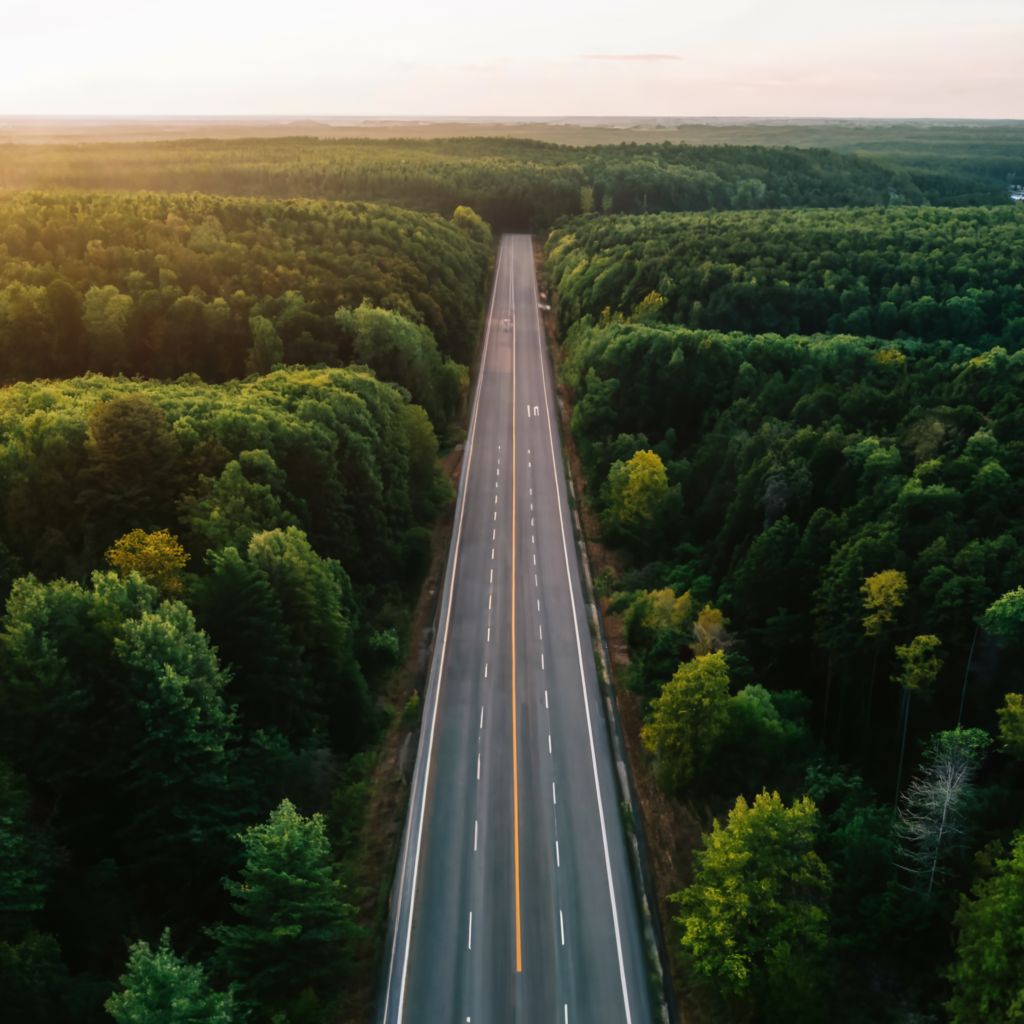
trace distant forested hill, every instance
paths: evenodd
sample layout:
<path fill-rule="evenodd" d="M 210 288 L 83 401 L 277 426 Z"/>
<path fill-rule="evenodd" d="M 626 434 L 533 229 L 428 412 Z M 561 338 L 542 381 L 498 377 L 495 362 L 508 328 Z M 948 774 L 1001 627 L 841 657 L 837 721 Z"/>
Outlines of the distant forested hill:
<path fill-rule="evenodd" d="M 997 208 L 768 211 L 579 219 L 553 233 L 548 243 L 549 266 L 558 291 L 562 326 L 586 315 L 599 317 L 605 309 L 695 328 L 786 333 L 842 332 L 892 338 L 955 339 L 981 348 L 996 343 L 1017 349 L 1024 340 L 1024 211 L 1010 206 Z"/>
<path fill-rule="evenodd" d="M 61 146 L 7 146 L 0 160 L 0 187 L 146 189 L 276 197 L 304 197 L 388 202 L 450 216 L 456 205 L 469 205 L 497 229 L 545 228 L 561 216 L 594 210 L 625 213 L 670 210 L 694 210 L 801 206 L 886 205 L 892 202 L 920 203 L 925 196 L 905 172 L 821 149 L 765 148 L 753 146 L 695 146 L 666 144 L 572 147 L 513 139 L 381 140 L 256 139 Z M 985 200 L 998 201 L 996 191 Z"/>

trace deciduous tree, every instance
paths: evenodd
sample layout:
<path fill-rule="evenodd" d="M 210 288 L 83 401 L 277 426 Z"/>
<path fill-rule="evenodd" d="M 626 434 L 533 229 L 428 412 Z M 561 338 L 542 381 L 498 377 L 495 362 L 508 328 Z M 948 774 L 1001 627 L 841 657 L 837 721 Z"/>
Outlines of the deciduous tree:
<path fill-rule="evenodd" d="M 697 853 L 693 884 L 672 897 L 679 910 L 676 920 L 682 931 L 681 946 L 693 972 L 719 994 L 752 1009 L 758 1020 L 813 1019 L 815 990 L 820 982 L 820 958 L 828 942 L 828 896 L 830 885 L 828 869 L 816 851 L 818 811 L 807 796 L 787 807 L 778 794 L 763 792 L 750 804 L 740 796 L 723 826 L 716 821 L 702 851 Z"/>
<path fill-rule="evenodd" d="M 952 1024 L 1017 1024 L 1024 1019 L 1024 840 L 1024 833 L 1017 833 L 1007 857 L 997 859 L 989 872 L 975 882 L 970 897 L 962 897 L 955 921 L 957 930 L 956 957 L 948 973 L 954 994 L 946 1005 Z"/>
<path fill-rule="evenodd" d="M 693 783 L 707 767 L 710 756 L 728 721 L 729 673 L 724 653 L 718 652 L 698 656 L 692 661 L 680 665 L 672 679 L 665 685 L 660 695 L 652 701 L 650 716 L 642 731 L 643 744 L 653 754 L 658 779 L 667 790 L 678 791 Z"/>

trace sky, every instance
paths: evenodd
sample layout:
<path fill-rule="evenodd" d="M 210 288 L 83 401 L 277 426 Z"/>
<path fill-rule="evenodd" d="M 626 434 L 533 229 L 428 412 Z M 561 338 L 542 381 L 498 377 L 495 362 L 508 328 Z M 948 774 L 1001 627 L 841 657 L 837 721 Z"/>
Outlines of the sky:
<path fill-rule="evenodd" d="M 587 116 L 1024 117 L 1024 0 L 772 0 L 616 0 L 519 0 L 515 4 L 470 0 L 88 0 L 0 0 L 0 115 L 88 115 Z"/>

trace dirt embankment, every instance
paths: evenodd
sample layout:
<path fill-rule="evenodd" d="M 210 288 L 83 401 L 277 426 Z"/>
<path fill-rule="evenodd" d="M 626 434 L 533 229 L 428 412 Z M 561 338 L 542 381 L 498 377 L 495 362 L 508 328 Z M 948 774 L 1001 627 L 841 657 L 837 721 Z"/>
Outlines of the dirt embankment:
<path fill-rule="evenodd" d="M 658 915 L 669 953 L 673 990 L 680 1015 L 689 1024 L 699 1024 L 704 1017 L 698 1004 L 684 991 L 677 956 L 679 932 L 672 919 L 673 908 L 667 897 L 691 882 L 693 851 L 701 847 L 701 832 L 710 829 L 711 813 L 707 808 L 698 808 L 665 794 L 655 780 L 653 768 L 639 737 L 644 718 L 644 701 L 624 685 L 630 659 L 622 615 L 609 611 L 607 597 L 597 598 L 607 640 L 616 701 L 643 821 L 654 882 Z M 624 566 L 618 554 L 601 544 L 599 523 L 570 426 L 572 396 L 559 377 L 555 382 L 559 392 L 565 453 L 572 476 L 592 575 L 596 581 L 607 571 L 617 580 Z M 554 365 L 560 366 L 562 352 L 559 344 L 556 311 L 552 309 L 543 312 L 545 330 Z M 534 247 L 541 290 L 551 295 L 544 273 L 542 247 Z"/>

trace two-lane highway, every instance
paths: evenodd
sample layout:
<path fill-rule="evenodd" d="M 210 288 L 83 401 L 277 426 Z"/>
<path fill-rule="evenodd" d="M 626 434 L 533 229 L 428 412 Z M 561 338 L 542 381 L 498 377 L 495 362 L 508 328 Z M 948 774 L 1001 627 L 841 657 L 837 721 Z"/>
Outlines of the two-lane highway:
<path fill-rule="evenodd" d="M 552 381 L 539 315 L 530 236 L 506 236 L 501 240 L 466 448 L 407 821 L 395 884 L 381 1014 L 382 1024 L 569 1024 L 645 1024 L 652 1020 L 643 944 L 580 580 L 555 421 Z"/>

